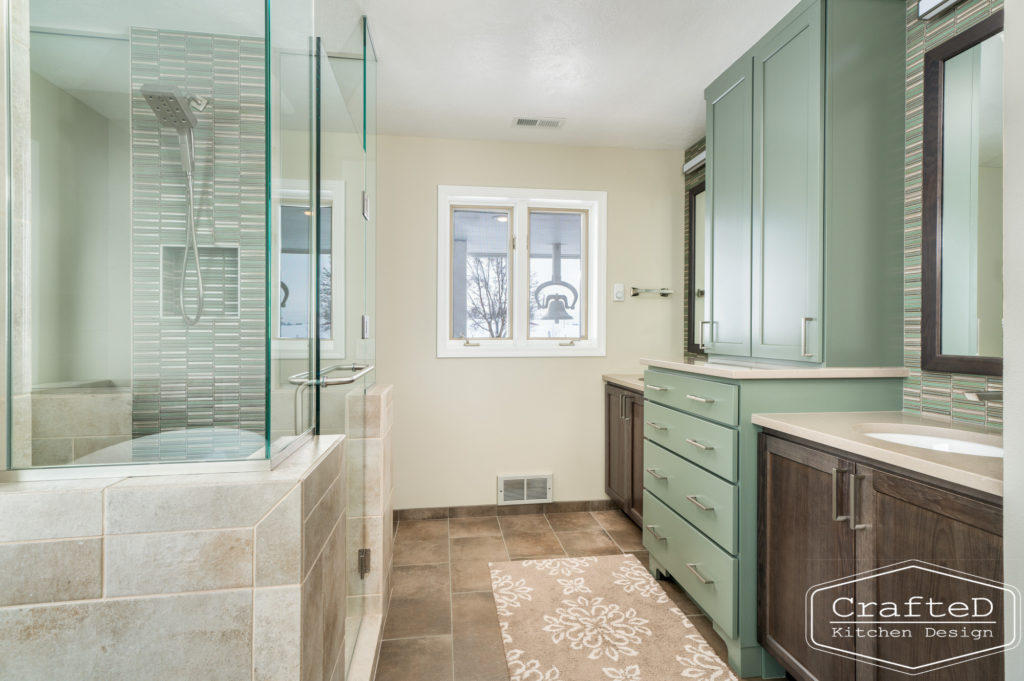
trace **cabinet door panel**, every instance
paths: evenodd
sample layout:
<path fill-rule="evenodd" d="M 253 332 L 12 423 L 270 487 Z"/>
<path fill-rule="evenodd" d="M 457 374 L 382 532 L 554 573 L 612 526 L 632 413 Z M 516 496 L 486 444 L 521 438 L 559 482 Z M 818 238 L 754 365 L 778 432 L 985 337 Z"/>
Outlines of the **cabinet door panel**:
<path fill-rule="evenodd" d="M 712 323 L 706 346 L 707 353 L 743 356 L 750 356 L 751 169 L 752 97 L 752 62 L 745 57 L 721 75 L 705 92 L 707 107 L 707 155 L 706 184 L 708 200 L 706 213 L 707 235 L 705 246 L 707 317 Z"/>
<path fill-rule="evenodd" d="M 823 52 L 820 5 L 816 3 L 791 23 L 765 38 L 754 50 L 753 99 L 753 218 L 752 355 L 756 357 L 822 362 L 821 352 L 823 144 Z"/>
<path fill-rule="evenodd" d="M 628 393 L 621 389 L 606 384 L 605 397 L 606 493 L 616 504 L 625 509 L 628 503 L 630 470 L 628 444 L 628 423 L 624 417 L 625 403 Z"/>
<path fill-rule="evenodd" d="M 833 494 L 838 508 L 847 508 L 846 483 L 855 466 L 845 460 L 775 438 L 762 437 L 760 468 L 760 535 L 759 642 L 794 676 L 802 681 L 854 681 L 856 668 L 851 660 L 811 649 L 806 643 L 804 601 L 809 587 L 852 575 L 855 570 L 855 538 L 847 523 L 833 520 Z M 828 622 L 817 621 L 816 638 L 827 635 Z M 854 586 L 836 591 L 837 595 L 853 596 Z M 851 640 L 844 644 L 853 652 L 855 642 Z"/>
<path fill-rule="evenodd" d="M 1001 511 L 996 507 L 914 481 L 858 466 L 858 472 L 865 476 L 865 484 L 871 486 L 873 508 L 871 530 L 858 537 L 858 553 L 869 551 L 874 567 L 882 567 L 907 560 L 918 560 L 1000 582 L 1003 571 L 1001 525 Z M 924 571 L 903 571 L 884 580 L 865 581 L 858 587 L 857 600 L 863 602 L 903 601 L 910 594 L 924 594 L 946 603 L 958 601 L 967 602 L 979 593 L 977 586 L 969 582 L 938 578 Z M 919 625 L 914 627 L 913 646 L 902 640 L 881 638 L 860 640 L 857 645 L 860 652 L 907 664 L 921 664 L 976 651 L 978 644 L 968 638 L 925 637 Z M 923 678 L 936 681 L 971 681 L 977 679 L 997 681 L 1004 677 L 1002 653 L 927 672 Z M 879 667 L 873 678 L 879 681 L 905 680 L 907 675 Z M 992 620 L 1002 621 L 1003 601 L 997 598 Z M 999 627 L 993 641 L 1002 641 L 1002 631 Z"/>
<path fill-rule="evenodd" d="M 627 407 L 630 418 L 630 432 L 631 438 L 630 457 L 631 465 L 630 488 L 630 503 L 626 512 L 639 526 L 642 522 L 643 511 L 644 455 L 644 401 L 641 395 L 630 394 Z"/>

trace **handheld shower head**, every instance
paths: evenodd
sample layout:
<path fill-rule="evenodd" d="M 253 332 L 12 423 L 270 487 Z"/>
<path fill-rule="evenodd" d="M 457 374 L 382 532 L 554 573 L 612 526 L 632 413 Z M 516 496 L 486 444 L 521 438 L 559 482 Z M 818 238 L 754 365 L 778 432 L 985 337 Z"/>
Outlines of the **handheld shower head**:
<path fill-rule="evenodd" d="M 195 128 L 197 121 L 191 110 L 186 97 L 177 86 L 164 86 L 158 83 L 146 84 L 141 87 L 141 93 L 156 115 L 161 125 L 179 130 Z"/>
<path fill-rule="evenodd" d="M 182 318 L 186 326 L 193 326 L 201 319 L 204 303 L 204 289 L 199 257 L 194 211 L 194 179 L 195 159 L 193 131 L 197 124 L 197 120 L 188 103 L 193 98 L 185 95 L 178 87 L 152 83 L 141 86 L 141 93 L 155 114 L 161 126 L 173 128 L 177 131 L 182 165 L 186 179 L 187 222 L 186 239 L 178 290 Z M 196 313 L 192 317 L 185 310 L 185 282 L 190 249 L 196 273 L 198 301 Z M 206 105 L 206 99 L 196 98 L 202 110 Z"/>

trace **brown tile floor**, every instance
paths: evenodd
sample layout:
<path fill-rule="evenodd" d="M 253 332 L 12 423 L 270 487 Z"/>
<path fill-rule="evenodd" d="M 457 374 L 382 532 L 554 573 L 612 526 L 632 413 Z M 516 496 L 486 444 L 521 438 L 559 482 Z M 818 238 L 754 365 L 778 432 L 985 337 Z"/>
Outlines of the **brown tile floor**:
<path fill-rule="evenodd" d="M 509 681 L 494 603 L 490 591 L 489 562 L 535 558 L 633 553 L 646 564 L 647 552 L 643 550 L 640 529 L 618 510 L 551 514 L 399 521 L 394 550 L 393 593 L 385 624 L 376 681 Z M 662 585 L 676 604 L 686 613 L 720 656 L 726 655 L 724 645 L 700 611 L 673 582 L 663 580 Z"/>

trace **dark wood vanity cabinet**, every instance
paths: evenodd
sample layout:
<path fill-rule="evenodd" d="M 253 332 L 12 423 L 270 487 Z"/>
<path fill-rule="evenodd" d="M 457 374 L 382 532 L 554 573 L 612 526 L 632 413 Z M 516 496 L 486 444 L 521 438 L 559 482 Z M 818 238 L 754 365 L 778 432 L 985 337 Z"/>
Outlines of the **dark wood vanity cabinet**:
<path fill-rule="evenodd" d="M 926 562 L 999 582 L 1002 577 L 1002 510 L 996 500 L 971 495 L 967 490 L 944 488 L 938 480 L 926 483 L 884 470 L 838 451 L 822 449 L 762 433 L 759 450 L 759 553 L 758 642 L 800 681 L 887 681 L 907 678 L 905 673 L 813 649 L 806 640 L 808 590 L 824 583 L 909 560 Z M 828 596 L 849 597 L 859 603 L 891 601 L 918 587 L 945 602 L 966 601 L 978 593 L 972 583 L 938 578 L 924 571 L 908 569 L 880 580 L 868 579 L 842 586 Z M 829 621 L 814 619 L 815 639 L 834 642 L 839 649 L 887 660 L 908 658 L 908 641 L 894 638 L 849 638 L 838 642 L 828 636 Z M 1004 659 L 1001 653 L 926 672 L 924 678 L 943 681 L 1002 680 Z M 924 659 L 939 659 L 959 653 L 964 640 L 915 637 L 911 654 Z M 1002 600 L 994 598 L 997 609 L 992 620 L 1001 621 Z"/>
<path fill-rule="evenodd" d="M 642 520 L 643 496 L 643 397 L 641 393 L 610 384 L 605 385 L 605 466 L 606 494 L 639 526 Z"/>

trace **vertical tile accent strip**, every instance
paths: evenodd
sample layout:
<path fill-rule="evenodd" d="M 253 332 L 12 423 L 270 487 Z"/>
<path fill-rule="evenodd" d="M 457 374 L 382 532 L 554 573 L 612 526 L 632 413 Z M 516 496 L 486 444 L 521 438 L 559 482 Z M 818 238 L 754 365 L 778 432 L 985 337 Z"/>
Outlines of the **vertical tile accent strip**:
<path fill-rule="evenodd" d="M 265 416 L 265 233 L 265 83 L 263 38 L 230 36 L 133 28 L 131 32 L 132 290 L 133 438 L 173 429 L 219 426 L 263 433 Z M 161 271 L 186 242 L 185 180 L 181 166 L 176 132 L 160 126 L 138 89 L 145 83 L 170 84 L 210 100 L 195 129 L 195 216 L 207 301 L 201 320 L 194 327 L 186 327 L 178 311 L 176 275 L 164 277 Z M 196 309 L 194 272 L 186 282 L 186 309 Z M 170 284 L 176 289 L 171 293 L 161 290 Z"/>
<path fill-rule="evenodd" d="M 1003 0 L 969 0 L 961 3 L 954 9 L 928 22 L 918 20 L 918 0 L 907 0 L 906 31 L 906 69 L 904 264 L 904 364 L 911 371 L 903 386 L 903 411 L 949 418 L 951 421 L 1002 429 L 1002 404 L 968 402 L 962 397 L 963 390 L 1002 390 L 1002 377 L 966 376 L 921 370 L 921 259 L 924 54 L 930 49 L 965 30 L 1003 7 Z"/>

